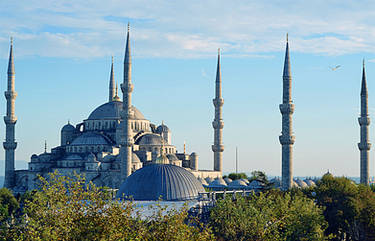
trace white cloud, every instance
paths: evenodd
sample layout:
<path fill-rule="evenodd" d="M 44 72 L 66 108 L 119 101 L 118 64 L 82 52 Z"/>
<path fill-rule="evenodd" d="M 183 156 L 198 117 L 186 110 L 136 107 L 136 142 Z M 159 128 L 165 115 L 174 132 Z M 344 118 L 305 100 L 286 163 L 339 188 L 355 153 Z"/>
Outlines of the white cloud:
<path fill-rule="evenodd" d="M 10 35 L 14 34 L 18 56 L 31 55 L 62 57 L 87 58 L 111 55 L 121 55 L 123 51 L 125 24 L 129 20 L 132 26 L 132 40 L 136 46 L 135 56 L 160 57 L 193 58 L 215 55 L 218 47 L 224 48 L 226 54 L 233 56 L 256 56 L 282 50 L 285 33 L 289 31 L 293 51 L 318 54 L 337 55 L 365 52 L 374 52 L 375 40 L 374 14 L 371 10 L 372 1 L 326 1 L 320 0 L 312 2 L 300 1 L 223 1 L 197 1 L 178 1 L 166 0 L 146 1 L 140 0 L 122 1 L 118 0 L 104 1 L 33 0 L 13 1 L 7 0 L 0 3 L 0 43 L 6 47 Z M 0 48 L 0 56 L 6 56 L 8 48 Z"/>

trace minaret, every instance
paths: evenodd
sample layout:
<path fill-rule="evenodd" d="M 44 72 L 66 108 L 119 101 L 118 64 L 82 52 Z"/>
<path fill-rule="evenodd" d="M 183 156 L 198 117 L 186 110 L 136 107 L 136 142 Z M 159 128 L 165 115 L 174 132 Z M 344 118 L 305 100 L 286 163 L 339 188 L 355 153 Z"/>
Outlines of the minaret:
<path fill-rule="evenodd" d="M 5 142 L 3 142 L 3 146 L 5 150 L 5 178 L 4 187 L 11 188 L 15 185 L 15 151 L 17 144 L 15 141 L 15 126 L 17 119 L 15 115 L 15 101 L 17 94 L 15 91 L 15 73 L 13 53 L 13 41 L 11 37 L 11 42 L 9 59 L 8 72 L 8 83 L 7 90 L 4 94 L 7 101 L 7 110 L 5 118 L 4 116 L 4 121 L 6 125 L 6 133 Z"/>
<path fill-rule="evenodd" d="M 212 150 L 214 153 L 214 171 L 218 171 L 222 172 L 222 154 L 224 150 L 224 147 L 222 143 L 222 131 L 224 124 L 222 117 L 222 107 L 224 103 L 224 101 L 222 97 L 221 88 L 221 77 L 220 54 L 220 49 L 218 49 L 218 56 L 217 69 L 215 87 L 216 85 L 215 95 L 215 99 L 213 99 L 213 103 L 215 107 L 215 117 L 213 122 L 212 123 L 214 130 L 214 143 L 212 146 Z"/>
<path fill-rule="evenodd" d="M 369 183 L 369 151 L 371 147 L 371 143 L 369 143 L 368 132 L 368 127 L 370 124 L 370 119 L 368 116 L 368 96 L 366 80 L 365 71 L 365 63 L 363 59 L 363 71 L 362 75 L 361 94 L 360 92 L 361 98 L 361 112 L 360 116 L 358 120 L 360 127 L 360 143 L 358 143 L 358 147 L 360 151 L 360 183 L 368 185 Z"/>
<path fill-rule="evenodd" d="M 282 189 L 286 190 L 292 187 L 293 176 L 292 171 L 292 147 L 295 141 L 295 136 L 292 135 L 292 115 L 294 111 L 294 104 L 292 103 L 291 92 L 291 81 L 292 81 L 290 65 L 289 51 L 288 34 L 287 37 L 286 49 L 284 66 L 283 75 L 283 97 L 282 104 L 279 105 L 280 111 L 282 115 L 282 132 L 279 138 L 280 143 L 282 146 Z"/>
<path fill-rule="evenodd" d="M 116 95 L 115 88 L 116 88 L 115 84 L 114 75 L 114 68 L 113 64 L 114 65 L 113 57 L 112 55 L 112 60 L 110 76 L 109 91 L 109 102 L 113 101 L 113 100 Z"/>
<path fill-rule="evenodd" d="M 124 63 L 124 77 L 123 82 L 121 85 L 121 89 L 123 93 L 123 108 L 122 115 L 124 131 L 124 136 L 121 141 L 120 153 L 121 157 L 121 178 L 123 182 L 131 173 L 132 157 L 132 151 L 133 141 L 132 137 L 131 132 L 130 120 L 132 116 L 131 105 L 131 94 L 133 90 L 133 85 L 131 81 L 131 62 L 129 32 L 129 23 L 128 25 L 127 36 Z"/>

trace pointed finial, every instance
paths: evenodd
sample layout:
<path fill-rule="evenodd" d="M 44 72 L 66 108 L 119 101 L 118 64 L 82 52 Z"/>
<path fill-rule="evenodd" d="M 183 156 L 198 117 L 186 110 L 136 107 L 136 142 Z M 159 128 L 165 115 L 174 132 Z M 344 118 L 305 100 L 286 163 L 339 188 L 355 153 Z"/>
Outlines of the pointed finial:
<path fill-rule="evenodd" d="M 128 21 L 127 28 L 128 33 L 130 30 L 130 23 Z"/>
<path fill-rule="evenodd" d="M 363 68 L 365 68 L 365 58 L 363 58 Z"/>
<path fill-rule="evenodd" d="M 288 42 L 288 32 L 286 35 L 286 42 Z"/>
<path fill-rule="evenodd" d="M 13 37 L 11 35 L 10 40 L 11 47 L 13 44 Z"/>
<path fill-rule="evenodd" d="M 114 56 L 112 55 L 111 61 L 112 59 L 112 65 L 114 62 Z"/>
<path fill-rule="evenodd" d="M 218 48 L 218 55 L 220 55 L 220 48 Z"/>
<path fill-rule="evenodd" d="M 68 119 L 68 124 L 70 124 L 70 119 Z"/>
<path fill-rule="evenodd" d="M 186 154 L 186 142 L 184 140 L 184 154 Z"/>
<path fill-rule="evenodd" d="M 116 80 L 116 90 L 115 95 L 118 96 L 118 84 Z"/>
<path fill-rule="evenodd" d="M 45 139 L 45 147 L 44 150 L 45 148 L 45 153 L 47 153 L 47 141 Z"/>

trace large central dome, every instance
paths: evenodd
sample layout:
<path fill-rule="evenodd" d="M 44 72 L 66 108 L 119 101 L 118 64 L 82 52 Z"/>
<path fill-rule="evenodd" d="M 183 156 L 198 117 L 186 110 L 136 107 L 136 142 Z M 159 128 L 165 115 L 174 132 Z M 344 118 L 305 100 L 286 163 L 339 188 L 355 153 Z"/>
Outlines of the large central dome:
<path fill-rule="evenodd" d="M 181 167 L 168 164 L 150 164 L 138 170 L 128 177 L 121 186 L 116 197 L 141 201 L 147 201 L 158 200 L 160 199 L 166 201 L 181 201 L 185 200 L 196 199 L 199 193 L 205 191 L 202 185 L 194 175 L 190 172 Z"/>
<path fill-rule="evenodd" d="M 121 101 L 112 101 L 104 104 L 98 107 L 89 115 L 88 120 L 101 120 L 108 119 L 112 120 L 115 119 L 119 119 L 121 118 L 120 114 L 122 110 L 122 105 L 123 105 Z M 143 115 L 136 107 L 132 106 L 131 109 L 132 109 L 134 114 L 134 118 L 132 119 L 141 120 L 145 120 L 145 118 Z"/>

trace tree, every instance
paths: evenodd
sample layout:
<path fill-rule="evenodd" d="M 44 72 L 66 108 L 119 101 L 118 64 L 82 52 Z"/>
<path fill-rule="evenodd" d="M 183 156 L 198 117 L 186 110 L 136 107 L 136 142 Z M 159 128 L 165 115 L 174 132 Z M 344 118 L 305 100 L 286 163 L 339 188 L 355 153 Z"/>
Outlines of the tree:
<path fill-rule="evenodd" d="M 218 201 L 217 205 L 212 209 L 210 219 L 210 224 L 216 236 L 225 240 L 321 240 L 325 240 L 324 231 L 326 224 L 321 208 L 314 204 L 313 200 L 309 199 L 302 195 L 295 195 L 293 196 L 289 193 L 284 193 L 275 190 L 272 190 L 257 194 L 253 194 L 246 198 L 238 196 L 236 202 L 228 198 Z"/>
<path fill-rule="evenodd" d="M 84 177 L 79 175 L 63 176 L 56 172 L 49 175 L 48 179 L 40 178 L 41 188 L 30 196 L 26 196 L 24 208 L 25 215 L 13 226 L 0 239 L 35 240 L 156 240 L 160 237 L 165 237 L 165 240 L 212 240 L 212 234 L 210 230 L 198 225 L 188 225 L 186 210 L 164 213 L 161 207 L 154 210 L 157 214 L 147 219 L 134 209 L 135 202 L 128 201 L 112 200 L 110 193 L 91 183 L 87 183 Z"/>
<path fill-rule="evenodd" d="M 19 204 L 15 197 L 14 197 L 12 193 L 9 189 L 5 188 L 1 188 L 0 191 L 0 223 L 2 224 L 7 221 L 8 221 L 11 216 L 15 214 L 15 213 L 19 208 Z"/>
<path fill-rule="evenodd" d="M 344 177 L 334 177 L 330 174 L 326 174 L 322 178 L 312 190 L 315 194 L 317 203 L 324 208 L 324 216 L 329 225 L 325 232 L 327 235 L 331 234 L 335 236 L 333 240 L 375 240 L 375 195 L 368 186 L 354 184 L 356 183 Z"/>
<path fill-rule="evenodd" d="M 230 173 L 228 176 L 229 178 L 233 180 L 242 179 L 248 179 L 247 175 L 244 173 Z"/>

